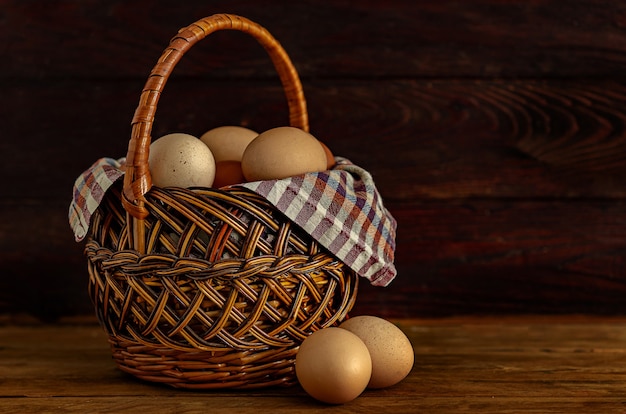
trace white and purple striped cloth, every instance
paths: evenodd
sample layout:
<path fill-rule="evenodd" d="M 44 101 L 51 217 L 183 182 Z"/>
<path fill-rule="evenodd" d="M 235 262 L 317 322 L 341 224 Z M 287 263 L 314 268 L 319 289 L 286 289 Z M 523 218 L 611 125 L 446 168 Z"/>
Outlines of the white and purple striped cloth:
<path fill-rule="evenodd" d="M 337 163 L 332 170 L 305 174 L 284 179 L 252 182 L 237 185 L 253 191 L 264 197 L 280 211 L 348 266 L 375 286 L 387 286 L 395 277 L 397 273 L 394 263 L 396 221 L 385 207 L 373 181 L 371 174 L 344 158 L 336 157 Z M 69 221 L 78 242 L 87 235 L 91 215 L 96 210 L 106 191 L 116 180 L 123 176 L 122 160 L 103 158 L 95 163 L 75 181 L 74 194 L 69 213 Z"/>
<path fill-rule="evenodd" d="M 69 222 L 77 242 L 82 241 L 86 236 L 89 230 L 89 226 L 91 215 L 95 212 L 110 186 L 124 175 L 123 163 L 124 159 L 117 160 L 110 158 L 100 158 L 76 179 L 73 188 L 73 198 L 69 210 Z"/>

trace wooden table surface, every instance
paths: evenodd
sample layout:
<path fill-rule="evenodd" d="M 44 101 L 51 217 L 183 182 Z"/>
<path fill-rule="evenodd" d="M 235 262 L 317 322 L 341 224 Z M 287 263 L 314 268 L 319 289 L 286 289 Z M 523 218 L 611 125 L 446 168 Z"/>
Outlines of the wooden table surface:
<path fill-rule="evenodd" d="M 194 391 L 178 390 L 138 381 L 122 373 L 114 366 L 103 331 L 96 324 L 10 325 L 0 327 L 0 412 L 5 413 L 175 413 L 265 412 L 278 413 L 336 412 L 343 413 L 514 413 L 523 412 L 546 413 L 626 413 L 626 318 L 542 317 L 507 317 L 503 318 L 466 318 L 395 321 L 409 337 L 414 346 L 416 363 L 410 375 L 398 385 L 384 390 L 367 390 L 357 399 L 344 405 L 330 406 L 314 401 L 298 387 L 252 391 Z"/>

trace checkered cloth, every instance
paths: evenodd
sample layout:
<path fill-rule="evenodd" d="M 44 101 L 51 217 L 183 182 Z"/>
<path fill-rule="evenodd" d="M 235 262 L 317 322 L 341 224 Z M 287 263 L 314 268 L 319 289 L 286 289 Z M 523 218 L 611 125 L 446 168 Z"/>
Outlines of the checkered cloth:
<path fill-rule="evenodd" d="M 237 185 L 253 191 L 262 196 L 353 270 L 376 286 L 387 286 L 397 274 L 394 264 L 396 221 L 385 207 L 373 181 L 371 174 L 344 158 L 336 157 L 337 164 L 332 170 L 301 175 L 279 180 L 258 181 Z M 73 199 L 69 211 L 69 220 L 77 241 L 81 241 L 88 233 L 90 216 L 97 208 L 107 189 L 124 174 L 123 159 L 102 158 L 95 163 L 76 180 Z"/>
<path fill-rule="evenodd" d="M 91 216 L 95 212 L 109 187 L 121 177 L 124 173 L 123 164 L 125 159 L 116 160 L 111 158 L 102 158 L 98 160 L 77 178 L 73 187 L 73 198 L 69 210 L 69 221 L 77 242 L 81 241 L 87 236 Z"/>

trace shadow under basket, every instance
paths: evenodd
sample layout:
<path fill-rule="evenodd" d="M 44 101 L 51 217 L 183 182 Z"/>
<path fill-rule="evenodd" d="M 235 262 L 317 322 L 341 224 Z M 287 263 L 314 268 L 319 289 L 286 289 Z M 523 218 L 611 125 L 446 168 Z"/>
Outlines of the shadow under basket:
<path fill-rule="evenodd" d="M 114 359 L 121 370 L 142 379 L 183 388 L 247 388 L 295 384 L 295 357 L 300 343 L 313 331 L 338 324 L 352 307 L 356 298 L 358 275 L 319 246 L 310 236 L 294 225 L 263 198 L 245 189 L 217 190 L 153 189 L 146 195 L 146 205 L 150 212 L 146 220 L 147 253 L 139 254 L 128 245 L 126 214 L 120 201 L 120 186 L 114 186 L 109 192 L 93 217 L 93 231 L 86 244 L 89 267 L 89 292 L 100 322 L 108 333 Z"/>

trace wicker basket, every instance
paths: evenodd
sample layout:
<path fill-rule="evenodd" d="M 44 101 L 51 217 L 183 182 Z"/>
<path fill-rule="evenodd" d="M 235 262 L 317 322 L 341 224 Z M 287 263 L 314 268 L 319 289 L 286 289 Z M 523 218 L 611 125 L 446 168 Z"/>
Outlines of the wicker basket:
<path fill-rule="evenodd" d="M 294 360 L 300 343 L 313 331 L 339 323 L 355 303 L 358 277 L 354 272 L 286 218 L 264 199 L 245 189 L 193 189 L 152 187 L 147 161 L 153 122 L 158 99 L 174 66 L 189 48 L 209 34 L 218 30 L 233 29 L 250 34 L 266 49 L 279 75 L 289 104 L 290 125 L 308 130 L 308 119 L 300 81 L 288 56 L 275 39 L 262 27 L 242 17 L 222 14 L 202 19 L 182 30 L 173 38 L 149 76 L 133 119 L 123 182 L 111 188 L 93 217 L 86 247 L 89 270 L 89 292 L 100 322 L 108 333 L 114 359 L 120 369 L 142 379 L 184 388 L 246 388 L 295 384 Z"/>

